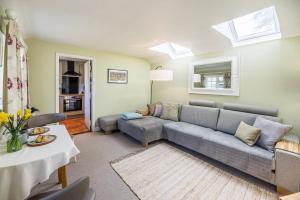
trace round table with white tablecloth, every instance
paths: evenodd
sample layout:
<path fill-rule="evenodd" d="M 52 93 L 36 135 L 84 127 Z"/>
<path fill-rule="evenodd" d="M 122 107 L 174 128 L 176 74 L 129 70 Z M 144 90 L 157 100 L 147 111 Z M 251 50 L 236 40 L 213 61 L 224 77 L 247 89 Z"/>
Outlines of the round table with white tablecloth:
<path fill-rule="evenodd" d="M 69 159 L 80 153 L 79 151 L 73 142 L 66 128 L 62 125 L 49 125 L 50 130 L 47 134 L 56 135 L 57 137 L 55 141 L 46 145 L 35 147 L 31 147 L 24 145 L 22 150 L 12 153 L 0 153 L 0 200 L 22 200 L 28 197 L 32 188 L 39 183 L 46 181 L 55 170 L 63 168 L 71 161 Z"/>

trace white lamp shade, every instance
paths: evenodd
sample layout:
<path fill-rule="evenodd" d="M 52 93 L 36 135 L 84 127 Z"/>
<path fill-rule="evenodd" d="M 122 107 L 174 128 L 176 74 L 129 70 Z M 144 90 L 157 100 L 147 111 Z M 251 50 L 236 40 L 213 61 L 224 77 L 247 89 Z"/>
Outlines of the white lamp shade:
<path fill-rule="evenodd" d="M 150 73 L 150 80 L 157 81 L 168 81 L 173 80 L 173 71 L 169 70 L 151 70 Z"/>

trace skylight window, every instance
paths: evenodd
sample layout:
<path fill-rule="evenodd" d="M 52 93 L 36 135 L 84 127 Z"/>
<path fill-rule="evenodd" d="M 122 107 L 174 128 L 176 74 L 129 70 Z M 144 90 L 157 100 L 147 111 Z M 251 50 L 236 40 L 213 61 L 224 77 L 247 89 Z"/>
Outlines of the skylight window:
<path fill-rule="evenodd" d="M 150 50 L 155 51 L 162 53 L 168 54 L 172 59 L 180 58 L 189 56 L 193 56 L 193 54 L 190 49 L 187 48 L 174 43 L 173 43 L 166 42 L 159 45 L 149 48 Z"/>
<path fill-rule="evenodd" d="M 275 8 L 276 7 L 272 6 L 246 15 L 241 17 L 236 18 L 226 22 L 213 26 L 213 28 L 230 39 L 233 45 L 234 46 L 238 46 L 250 44 L 260 42 L 277 39 L 281 38 L 280 28 Z"/>

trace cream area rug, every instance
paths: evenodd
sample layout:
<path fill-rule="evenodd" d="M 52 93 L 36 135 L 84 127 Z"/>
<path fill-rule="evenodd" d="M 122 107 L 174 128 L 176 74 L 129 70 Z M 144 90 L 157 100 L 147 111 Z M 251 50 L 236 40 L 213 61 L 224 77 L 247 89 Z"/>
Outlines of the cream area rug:
<path fill-rule="evenodd" d="M 274 191 L 270 191 L 258 186 L 210 164 L 192 155 L 165 143 L 161 143 L 146 150 L 113 162 L 111 164 L 113 168 L 136 195 L 140 200 L 199 200 L 272 200 L 279 199 Z"/>

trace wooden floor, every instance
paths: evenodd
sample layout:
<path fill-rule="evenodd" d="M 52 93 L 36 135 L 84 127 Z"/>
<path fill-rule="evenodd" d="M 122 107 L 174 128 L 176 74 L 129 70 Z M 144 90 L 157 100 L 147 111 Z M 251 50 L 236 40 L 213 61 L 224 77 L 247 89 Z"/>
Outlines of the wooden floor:
<path fill-rule="evenodd" d="M 61 122 L 61 124 L 64 124 L 70 134 L 73 135 L 89 132 L 89 130 L 85 123 L 84 116 L 82 115 L 78 115 L 80 116 L 74 116 L 70 117 L 67 119 Z"/>

